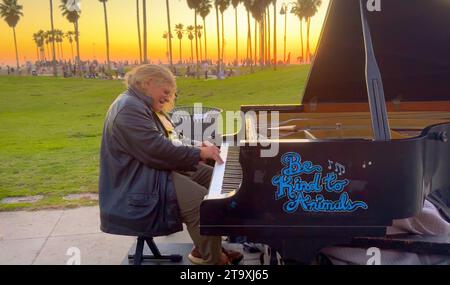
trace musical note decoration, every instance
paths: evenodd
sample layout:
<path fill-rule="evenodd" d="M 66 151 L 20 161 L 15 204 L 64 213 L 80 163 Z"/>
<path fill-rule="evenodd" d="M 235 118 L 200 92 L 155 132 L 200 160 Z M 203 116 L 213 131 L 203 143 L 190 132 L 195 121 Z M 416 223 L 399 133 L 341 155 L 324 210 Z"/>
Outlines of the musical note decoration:
<path fill-rule="evenodd" d="M 329 160 L 328 159 L 328 164 L 329 164 L 328 168 L 330 171 L 333 167 L 332 166 L 334 162 Z"/>
<path fill-rule="evenodd" d="M 329 163 L 328 169 L 331 170 L 334 168 L 334 171 L 340 176 L 341 176 L 346 173 L 346 169 L 345 166 L 337 162 L 334 162 L 330 160 L 328 160 L 328 165 Z"/>
<path fill-rule="evenodd" d="M 335 172 L 337 172 L 339 176 L 341 176 L 346 173 L 346 170 L 345 166 L 339 163 L 336 163 L 335 166 Z"/>

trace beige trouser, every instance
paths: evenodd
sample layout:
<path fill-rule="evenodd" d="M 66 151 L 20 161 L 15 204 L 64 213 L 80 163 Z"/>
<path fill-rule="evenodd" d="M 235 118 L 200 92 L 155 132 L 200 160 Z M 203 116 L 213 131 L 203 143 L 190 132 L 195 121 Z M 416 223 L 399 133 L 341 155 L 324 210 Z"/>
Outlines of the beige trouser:
<path fill-rule="evenodd" d="M 183 172 L 183 174 L 176 172 L 172 172 L 173 179 L 182 219 L 182 222 L 186 224 L 188 232 L 192 239 L 195 246 L 201 254 L 203 259 L 209 264 L 213 265 L 218 263 L 221 253 L 221 236 L 201 236 L 199 227 L 200 221 L 200 205 L 206 195 L 207 195 L 213 168 L 207 165 L 200 163 L 196 172 Z"/>

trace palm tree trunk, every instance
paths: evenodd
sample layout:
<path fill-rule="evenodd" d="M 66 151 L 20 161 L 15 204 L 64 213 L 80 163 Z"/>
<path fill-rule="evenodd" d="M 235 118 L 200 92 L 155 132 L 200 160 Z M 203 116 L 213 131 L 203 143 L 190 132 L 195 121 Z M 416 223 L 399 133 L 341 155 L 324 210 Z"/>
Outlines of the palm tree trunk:
<path fill-rule="evenodd" d="M 142 54 L 142 44 L 141 39 L 140 22 L 139 4 L 139 0 L 136 0 L 137 18 L 137 24 L 138 34 L 139 52 L 139 61 L 141 65 L 143 61 Z"/>
<path fill-rule="evenodd" d="M 274 25 L 273 23 L 274 29 L 274 48 L 273 46 L 274 54 L 274 70 L 277 70 L 277 7 L 276 2 L 275 0 L 273 4 L 274 6 Z"/>
<path fill-rule="evenodd" d="M 195 39 L 196 57 L 196 78 L 199 78 L 199 56 L 198 41 L 197 24 L 197 9 L 194 9 L 194 21 L 195 29 L 194 28 L 195 35 Z"/>
<path fill-rule="evenodd" d="M 191 65 L 193 62 L 193 40 L 189 40 L 191 41 Z"/>
<path fill-rule="evenodd" d="M 247 9 L 247 15 L 248 29 L 248 33 L 247 44 L 249 52 L 249 56 L 247 56 L 247 59 L 250 60 L 251 71 L 253 71 L 253 63 L 252 65 L 253 60 L 252 47 L 251 30 L 250 13 Z"/>
<path fill-rule="evenodd" d="M 204 45 L 205 57 L 204 57 L 206 61 L 208 59 L 207 54 L 207 36 L 206 23 L 205 18 L 203 18 L 204 36 Z"/>
<path fill-rule="evenodd" d="M 56 60 L 55 49 L 55 34 L 53 16 L 53 2 L 54 1 L 50 0 L 50 10 L 51 26 L 51 30 L 53 39 L 52 44 L 52 52 L 53 58 L 52 56 L 53 62 L 53 74 L 56 78 L 57 74 Z"/>
<path fill-rule="evenodd" d="M 303 63 L 304 59 L 304 51 L 303 36 L 302 21 L 304 20 L 300 19 L 300 29 L 301 45 L 301 63 Z"/>
<path fill-rule="evenodd" d="M 254 51 L 255 57 L 254 62 L 256 66 L 258 61 L 257 54 L 258 54 L 257 49 L 257 40 L 258 36 L 257 31 L 257 26 L 258 24 L 256 18 L 255 21 L 255 33 L 253 34 L 255 34 L 254 38 L 255 36 Z"/>
<path fill-rule="evenodd" d="M 218 6 L 216 3 L 215 7 L 216 11 L 216 16 L 217 32 L 217 36 L 218 54 L 218 61 L 217 59 L 218 64 L 217 73 L 219 74 L 221 67 L 221 62 L 220 64 L 221 59 L 220 57 L 221 53 L 220 46 L 220 33 L 219 16 Z"/>
<path fill-rule="evenodd" d="M 262 25 L 263 23 L 263 30 L 264 30 L 262 44 L 263 42 L 263 51 L 264 63 L 264 67 L 267 63 L 267 23 L 266 25 L 267 21 L 266 13 L 264 10 Z"/>
<path fill-rule="evenodd" d="M 15 27 L 13 27 L 13 31 L 14 41 L 15 48 L 16 62 L 17 70 L 18 72 L 20 67 L 19 62 L 19 58 L 17 44 L 16 34 Z"/>
<path fill-rule="evenodd" d="M 49 61 L 51 57 L 50 56 L 50 52 L 49 43 L 48 42 L 46 43 L 47 49 L 47 60 Z"/>
<path fill-rule="evenodd" d="M 108 23 L 107 14 L 106 3 L 104 0 L 103 4 L 104 12 L 105 23 L 106 39 L 106 43 L 107 61 L 107 68 L 109 72 L 111 67 L 110 65 L 110 61 L 109 38 L 109 34 Z"/>
<path fill-rule="evenodd" d="M 56 57 L 59 59 L 57 60 L 61 60 L 61 57 L 60 50 L 58 42 L 57 41 L 55 48 L 56 52 Z"/>
<path fill-rule="evenodd" d="M 222 11 L 221 13 L 222 29 L 222 55 L 221 57 L 223 61 L 224 59 L 224 55 L 225 45 L 224 30 L 224 16 Z"/>
<path fill-rule="evenodd" d="M 202 44 L 201 37 L 199 37 L 199 41 L 200 53 L 200 62 L 204 61 L 203 60 L 203 53 Z"/>
<path fill-rule="evenodd" d="M 39 51 L 40 49 L 40 61 L 45 61 L 45 51 L 43 46 L 40 46 Z"/>
<path fill-rule="evenodd" d="M 148 63 L 147 52 L 147 23 L 146 4 L 146 0 L 143 0 L 143 51 L 144 63 L 146 64 Z"/>
<path fill-rule="evenodd" d="M 264 36 L 265 28 L 264 23 L 265 15 L 263 14 L 261 19 L 260 22 L 260 64 L 263 68 L 265 61 L 265 52 L 264 48 L 265 44 L 265 40 Z"/>
<path fill-rule="evenodd" d="M 169 42 L 167 37 L 166 40 L 166 53 L 167 59 L 170 63 L 169 54 Z"/>
<path fill-rule="evenodd" d="M 307 41 L 306 54 L 307 52 L 306 57 L 307 63 L 310 63 L 311 58 L 310 57 L 310 24 L 311 18 L 309 18 L 305 21 L 307 21 Z"/>
<path fill-rule="evenodd" d="M 80 55 L 79 38 L 78 21 L 78 17 L 75 23 L 75 37 L 77 52 L 77 64 L 79 68 L 79 73 L 80 77 L 82 75 L 81 60 Z"/>
<path fill-rule="evenodd" d="M 170 18 L 170 13 L 169 0 L 166 0 L 167 19 L 168 25 L 168 33 L 169 51 L 169 62 L 171 70 L 174 71 L 173 67 L 173 63 L 172 44 L 172 36 Z"/>
<path fill-rule="evenodd" d="M 71 48 L 72 61 L 74 61 L 74 53 L 73 46 L 73 42 L 70 42 Z"/>
<path fill-rule="evenodd" d="M 179 40 L 179 54 L 180 62 L 182 65 L 182 43 L 180 38 Z"/>
<path fill-rule="evenodd" d="M 249 45 L 248 30 L 247 33 L 247 40 L 246 55 L 246 59 L 245 57 L 246 61 L 247 66 L 248 65 L 249 53 Z"/>
<path fill-rule="evenodd" d="M 268 44 L 266 50 L 267 48 L 267 52 L 268 58 L 267 56 L 269 67 L 271 64 L 271 33 L 270 28 L 271 30 L 270 19 L 270 11 L 268 6 L 267 9 L 267 32 L 268 30 L 267 36 L 267 40 Z"/>
<path fill-rule="evenodd" d="M 284 62 L 286 65 L 286 49 L 287 45 L 286 47 L 287 39 L 287 7 L 286 9 L 285 17 L 284 36 Z"/>
<path fill-rule="evenodd" d="M 239 65 L 239 61 L 238 46 L 238 19 L 237 6 L 235 9 L 235 22 L 236 38 L 236 64 Z"/>
<path fill-rule="evenodd" d="M 60 42 L 61 57 L 63 61 L 64 60 L 63 47 L 63 42 Z"/>
<path fill-rule="evenodd" d="M 39 49 L 37 45 L 36 45 L 37 59 L 38 62 L 39 60 Z"/>

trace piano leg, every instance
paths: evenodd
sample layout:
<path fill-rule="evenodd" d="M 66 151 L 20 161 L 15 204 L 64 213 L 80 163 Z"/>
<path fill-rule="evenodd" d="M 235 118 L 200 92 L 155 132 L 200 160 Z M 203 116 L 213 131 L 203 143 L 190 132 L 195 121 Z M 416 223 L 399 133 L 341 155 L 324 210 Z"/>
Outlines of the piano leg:
<path fill-rule="evenodd" d="M 279 263 L 277 254 L 277 250 L 275 248 L 269 247 L 268 249 L 270 260 L 270 265 L 278 265 Z"/>

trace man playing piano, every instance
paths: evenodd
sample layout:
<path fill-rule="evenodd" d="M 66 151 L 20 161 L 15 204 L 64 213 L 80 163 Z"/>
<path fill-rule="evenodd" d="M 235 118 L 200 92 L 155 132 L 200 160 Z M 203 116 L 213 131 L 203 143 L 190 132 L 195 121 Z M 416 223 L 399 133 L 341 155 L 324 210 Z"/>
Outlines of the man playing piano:
<path fill-rule="evenodd" d="M 101 227 L 105 233 L 150 237 L 169 234 L 182 230 L 181 222 L 185 223 L 195 246 L 188 258 L 195 264 L 222 265 L 239 262 L 243 256 L 239 253 L 222 249 L 220 236 L 201 236 L 199 229 L 199 212 L 200 204 L 207 193 L 212 173 L 211 168 L 202 163 L 209 159 L 221 163 L 220 152 L 216 146 L 206 143 L 193 146 L 179 140 L 169 119 L 164 113 L 174 106 L 176 83 L 173 74 L 164 67 L 153 65 L 145 65 L 134 68 L 126 76 L 127 90 L 117 98 L 108 111 L 104 127 L 101 150 L 99 191 L 100 195 Z"/>

